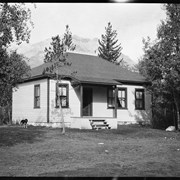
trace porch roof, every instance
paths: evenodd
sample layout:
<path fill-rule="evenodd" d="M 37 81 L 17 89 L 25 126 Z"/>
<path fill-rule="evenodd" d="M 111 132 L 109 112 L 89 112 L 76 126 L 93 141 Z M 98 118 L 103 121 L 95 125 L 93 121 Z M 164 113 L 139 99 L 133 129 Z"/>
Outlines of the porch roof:
<path fill-rule="evenodd" d="M 77 76 L 79 77 L 75 77 L 76 80 L 83 84 L 90 84 L 105 85 L 120 85 L 123 84 L 115 80 L 109 79 L 100 78 L 88 77 L 83 77 Z"/>
<path fill-rule="evenodd" d="M 83 83 L 104 84 L 102 83 L 112 85 L 121 84 L 121 80 L 124 84 L 124 82 L 132 82 L 137 83 L 135 82 L 142 83 L 147 83 L 146 79 L 138 73 L 136 72 L 131 72 L 131 71 L 116 65 L 101 58 L 96 56 L 90 55 L 81 54 L 73 53 L 68 52 L 67 61 L 71 63 L 71 66 L 65 67 L 60 67 L 59 75 L 70 76 L 72 75 L 70 74 L 76 71 L 77 72 L 74 77 L 78 80 Z M 30 80 L 38 76 L 45 76 L 47 75 L 43 75 L 43 70 L 50 65 L 53 65 L 50 63 L 45 63 L 41 65 L 32 69 L 31 72 L 31 76 Z"/>

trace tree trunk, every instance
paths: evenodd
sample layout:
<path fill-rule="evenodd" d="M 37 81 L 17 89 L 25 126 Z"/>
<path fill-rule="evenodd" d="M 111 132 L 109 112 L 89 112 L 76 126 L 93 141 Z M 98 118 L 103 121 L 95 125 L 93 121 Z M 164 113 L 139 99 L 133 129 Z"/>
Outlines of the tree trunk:
<path fill-rule="evenodd" d="M 62 134 L 65 134 L 65 127 L 64 118 L 63 111 L 61 105 L 61 103 L 60 96 L 58 96 L 60 104 L 59 102 L 59 106 L 61 115 L 62 129 Z"/>
<path fill-rule="evenodd" d="M 173 91 L 174 102 L 175 104 L 176 109 L 176 113 L 177 119 L 176 117 L 175 127 L 177 131 L 179 127 L 180 118 L 179 109 L 178 96 L 174 94 L 176 93 Z"/>
<path fill-rule="evenodd" d="M 176 123 L 177 125 L 176 121 L 177 123 L 176 118 L 176 113 L 174 105 L 173 106 L 173 122 L 175 127 L 177 126 Z"/>
<path fill-rule="evenodd" d="M 164 110 L 164 114 L 165 122 L 165 127 L 167 127 L 167 123 L 168 125 L 167 120 L 167 108 L 165 106 Z"/>
<path fill-rule="evenodd" d="M 175 128 L 176 126 L 176 130 L 178 130 L 180 126 L 180 119 L 179 106 L 178 102 L 175 103 L 176 108 L 177 118 Z"/>
<path fill-rule="evenodd" d="M 57 91 L 59 103 L 60 112 L 62 125 L 62 134 L 65 134 L 65 127 L 64 118 L 63 111 L 61 106 L 61 102 L 59 90 L 58 83 L 61 82 L 61 79 L 58 80 L 59 68 L 56 72 L 57 76 L 57 82 L 56 80 L 57 84 L 56 82 L 58 93 Z"/>

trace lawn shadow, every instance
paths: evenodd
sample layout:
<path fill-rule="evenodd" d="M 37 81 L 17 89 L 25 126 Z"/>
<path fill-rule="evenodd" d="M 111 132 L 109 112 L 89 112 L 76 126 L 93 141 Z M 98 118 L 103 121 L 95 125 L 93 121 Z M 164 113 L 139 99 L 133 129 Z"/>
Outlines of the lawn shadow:
<path fill-rule="evenodd" d="M 0 129 L 0 147 L 5 146 L 13 146 L 17 144 L 24 143 L 33 143 L 38 141 L 42 141 L 45 133 L 46 133 L 46 131 L 44 127 L 39 127 L 31 126 L 31 125 L 27 127 L 29 128 L 23 128 L 18 126 L 14 126 L 2 127 Z"/>

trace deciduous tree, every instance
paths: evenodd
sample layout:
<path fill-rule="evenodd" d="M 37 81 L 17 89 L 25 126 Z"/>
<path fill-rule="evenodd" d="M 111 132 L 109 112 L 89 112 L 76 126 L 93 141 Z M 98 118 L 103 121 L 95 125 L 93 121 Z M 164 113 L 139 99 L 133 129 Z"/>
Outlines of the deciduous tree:
<path fill-rule="evenodd" d="M 75 50 L 75 46 L 72 42 L 72 34 L 70 30 L 68 24 L 66 27 L 66 31 L 62 39 L 58 35 L 54 37 L 52 37 L 52 41 L 50 44 L 52 45 L 48 48 L 45 48 L 45 55 L 44 62 L 46 63 L 50 63 L 50 65 L 46 68 L 45 68 L 43 73 L 49 73 L 53 74 L 54 73 L 56 74 L 55 78 L 57 87 L 60 82 L 61 84 L 61 79 L 65 76 L 60 73 L 61 66 L 62 67 L 68 66 L 72 65 L 68 62 L 67 61 L 67 55 L 68 57 L 67 51 L 73 51 Z M 56 88 L 58 92 L 57 91 L 59 105 L 61 118 L 62 126 L 62 134 L 65 134 L 65 128 L 64 117 L 61 102 L 59 89 L 58 87 Z"/>
<path fill-rule="evenodd" d="M 151 89 L 154 95 L 162 97 L 163 105 L 168 102 L 174 104 L 176 109 L 177 122 L 175 124 L 177 130 L 178 128 L 177 124 L 180 123 L 180 53 L 179 49 L 180 43 L 180 4 L 164 4 L 164 8 L 166 11 L 166 16 L 167 14 L 166 20 L 162 21 L 160 25 L 157 30 L 157 39 L 153 44 L 150 40 L 144 41 L 144 55 L 139 63 L 140 67 L 140 72 L 148 78 L 152 83 Z M 162 94 L 164 95 L 163 98 Z"/>
<path fill-rule="evenodd" d="M 19 44 L 23 41 L 29 42 L 30 34 L 32 26 L 33 28 L 33 23 L 31 20 L 31 12 L 29 8 L 28 9 L 24 3 L 0 3 L 0 46 L 2 47 L 6 47 L 12 43 L 13 42 L 17 42 L 15 43 Z"/>
<path fill-rule="evenodd" d="M 8 51 L 8 47 L 12 44 L 10 43 L 15 43 L 19 44 L 24 41 L 29 42 L 30 35 L 31 29 L 33 26 L 33 24 L 31 20 L 31 12 L 29 8 L 26 8 L 26 5 L 23 3 L 0 3 L 0 78 L 0 90 L 1 94 L 0 99 L 0 107 L 9 105 L 10 106 L 12 98 L 12 88 L 16 86 L 16 83 L 21 80 L 22 76 L 28 74 L 28 70 L 31 68 L 26 64 L 24 56 L 18 55 L 16 51 L 10 52 Z"/>

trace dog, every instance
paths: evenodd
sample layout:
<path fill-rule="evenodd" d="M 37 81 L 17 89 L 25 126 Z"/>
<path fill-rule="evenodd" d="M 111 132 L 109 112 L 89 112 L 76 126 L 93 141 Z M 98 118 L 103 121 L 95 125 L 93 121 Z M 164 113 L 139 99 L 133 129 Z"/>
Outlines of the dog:
<path fill-rule="evenodd" d="M 22 121 L 21 119 L 20 125 L 24 127 L 25 128 L 27 128 L 27 125 L 28 119 L 23 119 Z"/>

